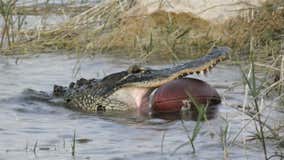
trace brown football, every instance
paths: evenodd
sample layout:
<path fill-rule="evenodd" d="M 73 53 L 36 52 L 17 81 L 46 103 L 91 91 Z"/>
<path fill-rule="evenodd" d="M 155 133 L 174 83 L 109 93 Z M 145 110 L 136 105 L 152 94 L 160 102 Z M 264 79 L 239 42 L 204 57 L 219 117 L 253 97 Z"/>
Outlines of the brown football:
<path fill-rule="evenodd" d="M 182 108 L 185 104 L 185 100 L 189 100 L 191 106 L 195 106 L 195 104 L 208 105 L 208 106 L 213 105 L 219 104 L 221 101 L 221 99 L 219 95 L 215 89 L 205 82 L 201 80 L 192 78 L 182 78 L 184 79 L 180 79 L 172 81 L 158 88 L 153 97 L 152 104 L 152 108 L 154 112 L 164 113 L 177 112 L 181 111 Z"/>

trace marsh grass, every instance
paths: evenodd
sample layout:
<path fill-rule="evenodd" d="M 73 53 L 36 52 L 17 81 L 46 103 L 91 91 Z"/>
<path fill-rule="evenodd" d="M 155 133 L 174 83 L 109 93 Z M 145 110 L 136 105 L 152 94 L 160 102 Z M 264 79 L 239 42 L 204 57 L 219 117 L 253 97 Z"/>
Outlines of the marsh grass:
<path fill-rule="evenodd" d="M 225 127 L 223 128 L 224 127 L 220 127 L 220 137 L 223 151 L 224 155 L 223 154 L 224 159 L 229 159 L 229 140 L 230 140 L 229 136 L 230 136 L 229 134 L 230 124 L 226 118 L 222 118 L 225 123 Z"/>
<path fill-rule="evenodd" d="M 21 15 L 26 15 L 41 16 L 51 14 L 58 14 L 56 15 L 68 14 L 72 15 L 80 13 L 86 10 L 91 8 L 93 5 L 88 3 L 88 2 L 81 1 L 80 4 L 75 4 L 74 2 L 76 1 L 71 1 L 68 3 L 64 3 L 61 1 L 62 3 L 60 4 L 54 4 L 50 3 L 50 0 L 46 0 L 45 2 L 39 3 L 39 1 L 32 1 L 27 3 L 23 3 L 19 5 L 16 6 L 16 11 L 12 14 Z"/>
<path fill-rule="evenodd" d="M 33 151 L 34 155 L 36 155 L 38 146 L 38 141 L 36 141 L 33 147 Z"/>
<path fill-rule="evenodd" d="M 72 141 L 71 148 L 71 153 L 73 157 L 75 156 L 76 148 L 76 130 L 74 130 Z"/>
<path fill-rule="evenodd" d="M 1 34 L 0 48 L 3 48 L 3 45 L 4 47 L 6 40 L 8 44 L 8 47 L 11 47 L 12 43 L 14 40 L 13 36 L 11 35 L 13 31 L 13 17 L 12 17 L 16 2 L 16 0 L 7 0 L 9 1 L 0 0 L 0 14 L 3 20 L 4 24 Z"/>
<path fill-rule="evenodd" d="M 236 144 L 238 139 L 245 132 L 252 123 L 254 127 L 253 135 L 249 138 L 247 137 L 242 140 L 245 145 L 249 141 L 258 140 L 260 143 L 263 150 L 264 157 L 266 160 L 275 157 L 281 157 L 283 153 L 280 151 L 273 154 L 267 150 L 267 143 L 276 142 L 282 139 L 284 131 L 283 125 L 279 124 L 268 112 L 277 109 L 271 104 L 279 104 L 281 108 L 281 100 L 284 96 L 283 91 L 279 92 L 279 90 L 284 83 L 284 82 L 280 75 L 283 74 L 282 63 L 283 65 L 282 59 L 283 55 L 278 53 L 274 55 L 273 59 L 265 62 L 256 62 L 257 57 L 258 58 L 255 40 L 257 40 L 253 37 L 251 37 L 249 42 L 250 46 L 249 50 L 248 67 L 245 65 L 239 65 L 242 74 L 244 91 L 245 91 L 244 99 L 243 104 L 238 107 L 233 107 L 243 114 L 243 121 L 242 126 L 238 132 L 234 135 L 228 136 L 228 130 L 229 120 L 225 117 L 226 126 L 221 129 L 221 138 L 224 150 L 225 155 L 227 155 L 227 152 L 231 146 Z M 266 52 L 272 52 L 272 49 L 268 49 Z M 270 54 L 272 53 L 265 53 Z"/>
<path fill-rule="evenodd" d="M 260 47 L 263 46 L 273 46 L 279 50 L 280 37 L 284 32 L 283 28 L 284 20 L 284 10 L 283 8 L 284 4 L 283 0 L 270 0 L 264 2 L 258 7 L 251 7 L 248 9 L 244 9 L 240 11 L 240 15 L 238 17 L 227 20 L 222 26 L 226 30 L 227 34 L 224 40 L 226 43 L 235 49 L 242 50 L 246 50 L 246 53 L 249 53 L 249 47 L 250 37 L 254 37 L 256 45 Z M 242 14 L 244 12 L 247 14 Z"/>
<path fill-rule="evenodd" d="M 191 145 L 193 155 L 194 154 L 196 153 L 195 141 L 201 129 L 203 122 L 208 120 L 207 117 L 207 110 L 209 106 L 209 103 L 205 104 L 202 104 L 196 101 L 190 94 L 191 93 L 187 93 L 188 97 L 188 101 L 183 105 L 185 105 L 183 111 L 182 109 L 181 114 L 187 114 L 183 112 L 194 112 L 191 114 L 197 114 L 197 118 L 196 118 L 194 127 L 192 131 L 192 134 L 191 132 L 187 127 L 183 119 L 181 119 L 181 124 L 186 134 L 188 141 L 182 144 L 175 148 L 171 155 L 173 155 L 180 149 L 188 145 Z"/>
<path fill-rule="evenodd" d="M 249 54 L 249 45 L 250 37 L 254 37 L 259 57 L 266 56 L 274 56 L 278 55 L 281 48 L 281 35 L 283 35 L 284 17 L 283 1 L 279 0 L 266 1 L 260 6 L 248 6 L 248 9 L 239 10 L 240 16 L 234 17 L 222 23 L 216 25 L 209 22 L 190 13 L 181 13 L 167 12 L 161 9 L 154 12 L 141 14 L 142 8 L 138 6 L 136 0 L 107 0 L 99 4 L 78 14 L 69 20 L 51 28 L 47 29 L 44 27 L 37 30 L 30 30 L 20 31 L 16 43 L 7 50 L 2 50 L 3 53 L 31 53 L 57 51 L 62 49 L 80 54 L 80 55 L 87 54 L 106 53 L 121 54 L 138 57 L 144 61 L 155 57 L 164 58 L 177 61 L 187 57 L 193 58 L 198 57 L 214 45 L 226 45 L 232 48 L 239 54 Z M 164 1 L 156 0 L 161 6 L 170 5 L 171 1 Z M 266 55 L 268 49 L 273 49 L 272 55 Z M 19 25 L 24 21 L 19 20 Z"/>
<path fill-rule="evenodd" d="M 30 53 L 37 52 L 47 52 L 61 49 L 75 51 L 82 54 L 84 53 L 91 54 L 102 52 L 125 54 L 129 54 L 137 57 L 137 53 L 143 60 L 156 55 L 171 59 L 178 60 L 184 56 L 188 56 L 183 53 L 193 54 L 195 56 L 200 56 L 192 53 L 205 53 L 207 49 L 211 47 L 214 41 L 212 36 L 207 32 L 210 32 L 210 24 L 206 21 L 190 13 L 180 13 L 166 12 L 161 10 L 148 14 L 142 14 L 132 15 L 133 11 L 138 10 L 143 10 L 143 8 L 137 8 L 135 1 L 129 0 L 123 0 L 119 1 L 113 0 L 107 0 L 94 7 L 87 10 L 75 16 L 66 22 L 47 30 L 42 29 L 38 30 L 29 30 L 19 33 L 21 40 L 16 42 L 11 49 L 16 53 L 25 50 Z"/>
<path fill-rule="evenodd" d="M 283 55 L 283 51 L 284 11 L 283 9 L 284 1 L 279 0 L 265 1 L 260 7 L 254 7 L 252 10 L 253 16 L 247 18 L 240 16 L 234 19 L 231 19 L 224 24 L 230 36 L 226 37 L 227 44 L 233 47 L 237 53 L 243 54 L 247 54 L 248 56 L 249 69 L 247 70 L 240 66 L 244 83 L 245 95 L 244 102 L 241 109 L 237 109 L 245 115 L 243 116 L 249 116 L 251 120 L 246 120 L 239 132 L 229 141 L 229 146 L 234 144 L 239 136 L 245 131 L 249 124 L 253 123 L 255 127 L 255 134 L 251 140 L 257 139 L 261 144 L 265 159 L 270 159 L 275 155 L 269 155 L 266 143 L 274 140 L 279 141 L 283 135 L 283 126 L 279 125 L 276 127 L 278 123 L 269 116 L 269 114 L 262 112 L 276 108 L 271 104 L 277 104 L 281 106 L 281 102 L 283 99 L 283 83 L 284 85 L 283 76 Z M 281 157 L 275 152 L 276 157 Z M 226 133 L 226 128 L 222 130 Z M 267 100 L 271 101 L 267 104 Z M 271 122 L 274 126 L 270 126 Z"/>
<path fill-rule="evenodd" d="M 253 99 L 253 106 L 255 111 L 256 111 L 255 115 L 256 117 L 256 121 L 255 125 L 256 135 L 260 142 L 261 142 L 265 159 L 268 159 L 268 155 L 266 143 L 266 139 L 264 135 L 264 125 L 262 122 L 263 117 L 261 115 L 260 96 L 259 98 L 260 91 L 260 87 L 257 87 L 256 73 L 255 70 L 255 55 L 253 47 L 253 40 L 251 40 L 250 47 L 250 58 L 249 60 L 251 64 L 251 74 L 248 76 L 241 70 L 242 71 L 244 80 L 246 85 L 248 86 L 249 92 Z"/>
<path fill-rule="evenodd" d="M 163 131 L 162 134 L 161 147 L 161 154 L 164 154 L 164 140 L 165 142 L 166 131 Z"/>
<path fill-rule="evenodd" d="M 235 57 L 242 55 L 249 55 L 249 61 L 250 67 L 248 71 L 241 67 L 245 89 L 247 93 L 241 111 L 250 118 L 233 138 L 229 134 L 229 121 L 226 121 L 225 127 L 221 128 L 221 141 L 224 152 L 224 158 L 228 158 L 229 147 L 237 142 L 238 138 L 250 123 L 254 123 L 256 133 L 254 136 L 262 145 L 264 155 L 266 159 L 271 159 L 274 155 L 269 156 L 266 144 L 269 138 L 277 140 L 281 139 L 280 132 L 284 127 L 280 126 L 276 129 L 267 123 L 267 117 L 262 112 L 264 108 L 263 103 L 266 97 L 273 97 L 272 103 L 276 103 L 280 100 L 284 104 L 284 45 L 283 41 L 284 29 L 284 4 L 283 0 L 273 0 L 264 2 L 260 7 L 255 6 L 246 11 L 250 12 L 249 16 L 242 16 L 242 13 L 237 17 L 232 18 L 223 23 L 216 26 L 204 20 L 189 13 L 173 13 L 160 10 L 147 15 L 129 15 L 130 11 L 135 8 L 135 2 L 130 0 L 120 1 L 110 0 L 87 10 L 75 16 L 68 21 L 47 30 L 42 29 L 36 30 L 20 31 L 24 22 L 25 17 L 21 17 L 18 24 L 19 40 L 15 39 L 13 35 L 12 15 L 15 1 L 11 0 L 7 2 L 0 0 L 0 7 L 1 15 L 4 20 L 4 26 L 2 30 L 0 48 L 4 48 L 4 41 L 6 40 L 8 44 L 8 48 L 7 52 L 30 53 L 46 51 L 70 50 L 79 54 L 94 54 L 99 52 L 106 53 L 124 53 L 131 54 L 144 60 L 156 55 L 176 60 L 182 59 L 185 53 L 189 55 L 193 58 L 200 53 L 206 53 L 207 49 L 214 45 L 226 45 L 231 47 L 236 52 Z M 202 123 L 201 119 L 204 112 L 200 109 L 200 116 L 197 121 L 192 133 L 187 129 L 183 119 L 181 123 L 187 135 L 187 141 L 176 148 L 173 153 L 174 154 L 181 148 L 190 144 L 194 153 L 196 150 L 194 143 L 200 130 Z M 75 156 L 76 143 L 75 139 L 76 133 L 74 130 L 72 149 L 72 155 Z M 81 65 L 76 65 L 73 72 L 75 77 L 77 75 Z M 163 154 L 163 142 L 166 134 L 163 134 L 161 146 L 161 151 Z M 252 108 L 247 112 L 246 107 Z M 260 71 L 266 74 L 259 75 Z M 1 54 L 5 51 L 1 49 Z"/>

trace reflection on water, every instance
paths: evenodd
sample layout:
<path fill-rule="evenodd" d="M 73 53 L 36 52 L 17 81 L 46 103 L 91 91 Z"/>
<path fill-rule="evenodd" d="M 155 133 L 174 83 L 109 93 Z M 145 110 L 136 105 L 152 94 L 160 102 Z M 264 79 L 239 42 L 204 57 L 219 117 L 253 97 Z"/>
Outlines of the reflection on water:
<path fill-rule="evenodd" d="M 21 57 L 16 63 L 16 58 L 8 57 L 0 57 L 0 159 L 72 159 L 71 150 L 72 141 L 75 130 L 76 136 L 76 155 L 75 159 L 151 159 L 223 159 L 224 152 L 222 148 L 220 128 L 224 128 L 227 124 L 221 117 L 227 117 L 230 121 L 230 126 L 229 135 L 236 135 L 239 131 L 241 127 L 240 119 L 242 118 L 240 113 L 229 107 L 222 104 L 215 108 L 208 110 L 208 119 L 215 118 L 211 120 L 202 122 L 202 126 L 200 133 L 195 142 L 197 153 L 191 154 L 192 149 L 189 145 L 180 149 L 174 154 L 172 154 L 176 148 L 187 141 L 187 134 L 179 119 L 182 118 L 186 120 L 185 125 L 190 133 L 195 126 L 197 122 L 189 120 L 198 114 L 156 115 L 140 115 L 134 111 L 126 113 L 117 112 L 105 113 L 87 114 L 74 111 L 58 106 L 35 101 L 28 101 L 22 98 L 24 89 L 29 88 L 46 91 L 51 91 L 53 84 L 65 85 L 81 77 L 88 78 L 101 78 L 106 74 L 116 72 L 127 68 L 136 61 L 129 59 L 121 59 L 99 56 L 92 58 L 82 59 L 80 65 L 78 65 L 78 60 L 72 56 L 51 54 L 47 55 Z M 204 80 L 216 87 L 221 96 L 225 96 L 227 100 L 233 103 L 241 102 L 242 94 L 242 89 L 230 92 L 225 89 L 230 86 L 235 82 L 240 80 L 240 75 L 237 68 L 233 66 L 218 65 L 207 77 L 193 76 Z M 242 144 L 230 147 L 229 156 L 232 159 L 257 159 L 262 158 L 262 152 L 258 145 L 248 143 L 245 147 Z M 154 67 L 158 68 L 163 66 L 155 65 Z"/>
<path fill-rule="evenodd" d="M 212 105 L 214 106 L 209 106 L 199 111 L 197 109 L 184 111 L 176 113 L 154 113 L 150 116 L 153 118 L 158 118 L 168 120 L 173 120 L 171 121 L 178 120 L 185 120 L 190 121 L 188 120 L 196 121 L 200 120 L 203 121 L 207 120 L 211 120 L 215 118 L 216 118 L 218 111 L 219 106 L 217 105 Z M 204 114 L 203 112 L 204 110 Z"/>

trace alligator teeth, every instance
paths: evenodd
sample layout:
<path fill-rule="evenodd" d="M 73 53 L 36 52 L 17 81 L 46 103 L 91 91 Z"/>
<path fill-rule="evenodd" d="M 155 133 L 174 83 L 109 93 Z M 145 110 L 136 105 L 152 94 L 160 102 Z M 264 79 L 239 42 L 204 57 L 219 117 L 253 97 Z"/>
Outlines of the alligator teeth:
<path fill-rule="evenodd" d="M 209 68 L 206 68 L 203 70 L 206 75 L 210 70 L 209 69 Z"/>
<path fill-rule="evenodd" d="M 212 67 L 210 64 L 208 67 L 209 72 L 210 70 L 211 72 Z"/>
<path fill-rule="evenodd" d="M 188 75 L 186 74 L 188 73 L 181 73 L 183 74 L 179 75 L 177 79 L 180 79 Z"/>
<path fill-rule="evenodd" d="M 226 60 L 226 57 L 220 57 L 221 62 L 222 61 Z"/>

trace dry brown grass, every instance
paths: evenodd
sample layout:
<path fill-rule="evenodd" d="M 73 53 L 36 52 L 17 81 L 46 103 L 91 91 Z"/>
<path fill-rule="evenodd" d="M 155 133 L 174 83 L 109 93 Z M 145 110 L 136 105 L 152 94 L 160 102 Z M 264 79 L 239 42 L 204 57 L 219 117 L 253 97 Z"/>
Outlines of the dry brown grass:
<path fill-rule="evenodd" d="M 76 16 L 69 21 L 62 24 L 52 30 L 28 31 L 21 33 L 23 40 L 15 43 L 11 48 L 14 51 L 23 52 L 24 49 L 27 52 L 45 52 L 59 49 L 72 50 L 76 50 L 83 53 L 95 53 L 100 52 L 117 53 L 137 56 L 137 54 L 145 58 L 152 56 L 159 56 L 178 59 L 180 57 L 188 56 L 192 53 L 204 53 L 213 45 L 214 41 L 209 32 L 211 28 L 210 23 L 190 13 L 176 13 L 159 10 L 149 14 L 134 16 L 130 14 L 132 9 L 127 2 L 122 5 L 117 5 L 117 1 L 110 0 L 108 2 L 90 9 Z"/>
<path fill-rule="evenodd" d="M 222 26 L 226 32 L 223 41 L 230 46 L 235 49 L 244 51 L 248 52 L 249 45 L 250 39 L 253 37 L 255 41 L 256 48 L 260 48 L 260 50 L 266 52 L 262 46 L 268 46 L 280 51 L 281 35 L 284 35 L 284 0 L 271 0 L 263 3 L 260 7 L 256 8 L 251 8 L 243 11 L 249 13 L 245 16 L 239 16 L 231 19 L 225 22 Z"/>
<path fill-rule="evenodd" d="M 250 13 L 245 16 L 240 16 L 232 18 L 221 24 L 215 25 L 190 13 L 176 13 L 160 10 L 147 14 L 140 11 L 139 14 L 136 14 L 137 8 L 131 0 L 119 4 L 114 0 L 109 0 L 102 4 L 89 9 L 74 17 L 69 21 L 59 25 L 54 28 L 49 30 L 29 31 L 23 31 L 19 34 L 21 40 L 11 45 L 10 50 L 23 53 L 52 51 L 60 49 L 75 51 L 81 53 L 113 53 L 130 55 L 135 57 L 140 56 L 146 59 L 150 57 L 165 57 L 171 59 L 176 59 L 201 55 L 198 53 L 206 53 L 207 50 L 214 45 L 227 45 L 234 49 L 238 53 L 248 53 L 251 39 L 253 38 L 254 46 L 258 53 L 264 53 L 270 55 L 273 53 L 280 54 L 281 37 L 284 33 L 284 0 L 274 0 L 265 2 L 259 7 L 249 9 L 241 11 Z"/>
<path fill-rule="evenodd" d="M 123 18 L 118 25 L 110 31 L 100 35 L 96 37 L 97 41 L 95 46 L 99 46 L 103 49 L 107 49 L 107 51 L 117 51 L 124 50 L 130 52 L 136 52 L 149 55 L 163 53 L 158 56 L 168 55 L 177 56 L 184 53 L 187 50 L 194 50 L 198 52 L 204 48 L 208 48 L 208 46 L 201 46 L 204 45 L 209 45 L 210 42 L 204 39 L 209 28 L 209 23 L 188 13 L 173 13 L 162 11 L 157 11 L 148 15 L 129 17 Z M 205 41 L 202 44 L 201 40 Z M 196 41 L 201 41 L 197 44 Z"/>

